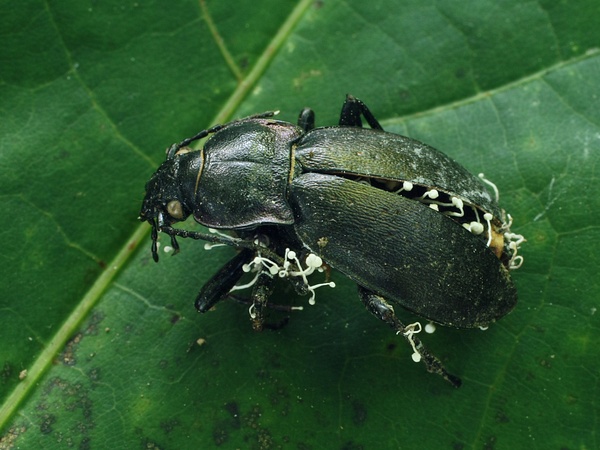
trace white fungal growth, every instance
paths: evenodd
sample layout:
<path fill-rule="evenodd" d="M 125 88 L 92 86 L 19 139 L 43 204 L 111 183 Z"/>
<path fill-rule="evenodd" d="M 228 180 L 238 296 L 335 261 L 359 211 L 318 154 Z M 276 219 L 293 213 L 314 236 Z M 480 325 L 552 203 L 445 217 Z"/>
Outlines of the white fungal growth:
<path fill-rule="evenodd" d="M 474 221 L 469 224 L 465 224 L 467 229 L 471 232 L 476 235 L 478 235 L 482 234 L 484 230 L 484 226 L 480 222 L 476 222 Z"/>
<path fill-rule="evenodd" d="M 455 217 L 464 217 L 464 203 L 460 198 L 456 197 L 452 196 L 454 197 L 451 197 L 451 204 L 444 204 L 444 206 L 452 206 L 458 209 L 458 212 L 449 211 L 445 213 L 447 214 L 447 215 Z"/>
<path fill-rule="evenodd" d="M 216 229 L 212 228 L 208 228 L 209 233 L 218 235 L 219 236 L 223 237 L 229 240 L 233 240 L 232 236 L 229 235 L 221 232 Z M 227 246 L 227 244 L 223 243 L 212 243 L 206 242 L 204 245 L 204 249 L 207 250 L 211 250 L 216 247 Z"/>
<path fill-rule="evenodd" d="M 400 189 L 393 191 L 395 194 L 399 194 L 404 191 L 409 192 L 413 189 L 413 183 L 409 181 L 404 181 L 402 182 L 402 186 Z"/>
<path fill-rule="evenodd" d="M 427 197 L 434 200 L 438 198 L 439 196 L 439 191 L 435 189 L 431 189 L 431 190 L 426 191 L 421 198 L 425 199 Z"/>
<path fill-rule="evenodd" d="M 511 253 L 511 258 L 509 262 L 509 269 L 514 270 L 520 268 L 522 265 L 524 260 L 523 256 L 517 254 L 521 244 L 526 241 L 523 235 L 512 233 L 508 231 L 504 235 L 508 242 L 508 246 Z"/>
<path fill-rule="evenodd" d="M 503 217 L 503 223 L 501 228 L 504 232 L 504 237 L 507 242 L 508 248 L 511 254 L 511 257 L 509 261 L 509 269 L 513 270 L 521 267 L 523 263 L 524 259 L 521 255 L 517 255 L 519 249 L 521 244 L 526 241 L 523 235 L 518 234 L 510 232 L 510 228 L 512 224 L 513 220 L 511 214 L 506 214 L 506 218 Z"/>
<path fill-rule="evenodd" d="M 422 328 L 420 322 L 415 322 L 415 323 L 407 325 L 403 334 L 407 339 L 411 345 L 412 349 L 413 349 L 413 353 L 411 357 L 414 362 L 420 362 L 422 357 L 418 351 L 416 345 L 414 341 L 413 335 L 421 332 Z"/>
<path fill-rule="evenodd" d="M 500 201 L 499 200 L 499 191 L 497 187 L 494 183 L 487 179 L 485 177 L 483 173 L 479 173 L 478 176 L 481 180 L 492 188 L 494 192 L 496 202 Z"/>
<path fill-rule="evenodd" d="M 493 217 L 491 213 L 485 213 L 483 217 L 487 224 L 488 236 L 487 246 L 488 248 L 491 244 L 492 240 L 492 234 L 491 221 Z"/>
<path fill-rule="evenodd" d="M 208 228 L 209 233 L 218 235 L 219 236 L 226 238 L 231 239 L 231 236 L 227 234 L 223 233 L 216 229 L 212 228 Z"/>
<path fill-rule="evenodd" d="M 262 272 L 268 271 L 271 276 L 277 276 L 281 278 L 289 278 L 296 277 L 302 279 L 302 283 L 311 294 L 309 304 L 314 305 L 316 295 L 315 290 L 320 287 L 327 286 L 334 288 L 335 282 L 328 282 L 311 285 L 307 277 L 312 274 L 315 270 L 322 271 L 323 260 L 317 255 L 311 253 L 306 257 L 305 264 L 306 268 L 303 268 L 301 263 L 297 256 L 296 252 L 287 248 L 284 257 L 283 265 L 280 265 L 268 258 L 262 256 L 259 252 L 255 258 L 249 263 L 243 265 L 241 269 L 245 272 L 256 272 L 255 276 L 249 283 L 234 286 L 231 291 L 246 289 L 253 286 Z M 251 317 L 254 318 L 255 314 L 251 305 L 249 312 Z"/>
<path fill-rule="evenodd" d="M 431 334 L 433 334 L 436 330 L 436 325 L 430 322 L 431 323 L 426 324 L 425 328 L 424 328 L 426 333 Z"/>
<path fill-rule="evenodd" d="M 311 294 L 309 301 L 309 305 L 314 305 L 316 296 L 315 289 L 320 287 L 327 286 L 334 288 L 336 284 L 333 282 L 329 282 L 310 285 L 308 281 L 307 276 L 312 274 L 316 270 L 320 269 L 323 263 L 320 257 L 312 253 L 308 255 L 305 261 L 306 268 L 302 270 L 302 266 L 294 251 L 286 249 L 284 267 L 279 273 L 279 277 L 301 277 L 305 286 Z M 299 269 L 299 271 L 288 271 L 291 264 L 289 261 L 293 261 Z"/>

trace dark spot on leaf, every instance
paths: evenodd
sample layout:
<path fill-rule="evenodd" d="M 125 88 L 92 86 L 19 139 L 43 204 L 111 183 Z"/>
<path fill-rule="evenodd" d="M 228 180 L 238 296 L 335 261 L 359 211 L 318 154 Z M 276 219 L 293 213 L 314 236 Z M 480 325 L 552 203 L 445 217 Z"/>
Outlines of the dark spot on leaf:
<path fill-rule="evenodd" d="M 389 342 L 391 343 L 388 343 L 387 347 L 386 347 L 389 352 L 390 352 L 394 351 L 397 347 L 397 343 L 393 342 Z"/>
<path fill-rule="evenodd" d="M 40 424 L 40 430 L 42 434 L 50 434 L 53 430 L 52 431 L 52 426 L 56 421 L 56 417 L 50 414 L 46 414 L 42 416 L 42 420 Z"/>
<path fill-rule="evenodd" d="M 105 317 L 103 313 L 96 310 L 91 317 L 85 328 L 83 332 L 85 336 L 91 335 L 96 336 L 98 333 L 99 326 Z"/>
<path fill-rule="evenodd" d="M 219 426 L 220 427 L 215 427 L 212 434 L 213 436 L 213 440 L 216 446 L 220 446 L 224 444 L 229 439 L 228 432 L 223 428 Z"/>
<path fill-rule="evenodd" d="M 171 324 L 175 324 L 180 320 L 181 316 L 177 314 L 175 314 L 171 317 L 170 322 Z"/>
<path fill-rule="evenodd" d="M 88 371 L 88 377 L 91 381 L 96 382 L 100 381 L 101 379 L 101 369 L 97 367 L 96 367 Z"/>
<path fill-rule="evenodd" d="M 89 450 L 92 448 L 91 445 L 91 438 L 87 437 L 86 437 L 84 438 L 83 438 L 78 447 L 79 450 Z"/>
<path fill-rule="evenodd" d="M 495 419 L 497 423 L 507 423 L 510 421 L 507 415 L 504 410 L 498 410 L 496 414 Z"/>
<path fill-rule="evenodd" d="M 24 426 L 13 426 L 7 430 L 0 440 L 0 444 L 4 445 L 3 450 L 4 448 L 9 449 L 16 448 L 15 443 L 20 435 L 26 432 L 27 428 Z"/>
<path fill-rule="evenodd" d="M 75 354 L 79 344 L 83 338 L 83 333 L 80 332 L 71 338 L 67 343 L 64 350 L 61 354 L 59 358 L 64 365 L 70 366 L 74 366 L 76 363 L 76 359 Z"/>
<path fill-rule="evenodd" d="M 541 359 L 543 360 L 540 360 L 540 365 L 545 368 L 550 369 L 552 367 L 551 362 L 545 359 Z"/>
<path fill-rule="evenodd" d="M 453 443 L 452 446 L 453 450 L 463 450 L 465 448 L 465 444 L 461 443 Z"/>
<path fill-rule="evenodd" d="M 359 444 L 356 443 L 352 441 L 348 441 L 342 445 L 341 450 L 364 450 L 365 448 L 363 445 Z"/>
<path fill-rule="evenodd" d="M 178 419 L 168 419 L 161 422 L 160 421 L 160 426 L 163 431 L 167 434 L 171 433 L 176 427 L 180 425 L 180 423 Z"/>
<path fill-rule="evenodd" d="M 225 404 L 225 409 L 230 415 L 232 420 L 231 421 L 231 426 L 235 429 L 239 429 L 241 426 L 241 420 L 239 408 L 238 404 L 234 401 Z"/>
<path fill-rule="evenodd" d="M 260 428 L 257 434 L 258 448 L 262 450 L 265 450 L 273 448 L 273 440 L 271 434 L 268 430 L 264 428 Z"/>
<path fill-rule="evenodd" d="M 12 365 L 10 363 L 6 362 L 5 362 L 3 366 L 2 370 L 0 373 L 0 379 L 2 380 L 2 384 L 6 384 L 10 379 L 12 375 L 13 371 Z"/>

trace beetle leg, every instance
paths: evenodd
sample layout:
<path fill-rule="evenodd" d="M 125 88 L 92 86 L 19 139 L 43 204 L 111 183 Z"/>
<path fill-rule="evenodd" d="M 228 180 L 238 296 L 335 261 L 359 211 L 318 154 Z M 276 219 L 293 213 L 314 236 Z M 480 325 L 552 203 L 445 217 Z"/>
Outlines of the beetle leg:
<path fill-rule="evenodd" d="M 339 121 L 339 126 L 346 126 L 362 128 L 361 114 L 366 119 L 369 126 L 373 129 L 383 130 L 383 129 L 366 105 L 360 100 L 348 94 L 342 108 Z"/>
<path fill-rule="evenodd" d="M 196 309 L 200 312 L 206 312 L 217 303 L 227 297 L 230 291 L 245 273 L 243 269 L 244 265 L 249 263 L 254 257 L 254 252 L 249 249 L 243 249 L 220 269 L 203 287 L 196 298 L 195 305 Z"/>
<path fill-rule="evenodd" d="M 264 308 L 266 307 L 273 290 L 273 277 L 268 271 L 262 271 L 259 275 L 256 282 L 253 287 L 252 296 L 252 303 L 250 309 L 250 315 L 252 322 L 253 329 L 260 332 L 263 328 L 264 322 Z"/>
<path fill-rule="evenodd" d="M 213 233 L 211 234 L 176 228 L 168 225 L 158 226 L 158 230 L 170 236 L 175 236 L 197 240 L 203 240 L 211 243 L 224 245 L 256 251 L 260 251 L 271 259 L 279 264 L 283 264 L 283 258 L 275 253 L 274 251 L 264 246 L 252 239 L 246 239 L 238 238 L 220 233 Z M 153 243 L 153 257 L 154 255 L 154 245 Z"/>
<path fill-rule="evenodd" d="M 315 114 L 313 110 L 309 108 L 305 108 L 300 111 L 298 121 L 298 125 L 306 132 L 311 130 L 315 128 Z"/>
<path fill-rule="evenodd" d="M 176 228 L 167 225 L 163 225 L 158 229 L 171 237 L 178 236 L 184 238 L 188 238 L 196 240 L 202 240 L 216 244 L 220 244 L 242 248 L 251 248 L 253 249 L 257 246 L 251 241 L 246 241 L 242 239 L 227 236 L 221 233 L 210 234 Z"/>
<path fill-rule="evenodd" d="M 462 383 L 459 378 L 447 372 L 440 360 L 435 356 L 429 352 L 419 339 L 415 337 L 413 328 L 405 326 L 396 316 L 392 306 L 388 304 L 384 298 L 359 285 L 359 297 L 368 310 L 379 319 L 391 326 L 397 333 L 403 335 L 423 361 L 428 371 L 439 375 L 449 382 L 455 387 L 459 387 Z"/>

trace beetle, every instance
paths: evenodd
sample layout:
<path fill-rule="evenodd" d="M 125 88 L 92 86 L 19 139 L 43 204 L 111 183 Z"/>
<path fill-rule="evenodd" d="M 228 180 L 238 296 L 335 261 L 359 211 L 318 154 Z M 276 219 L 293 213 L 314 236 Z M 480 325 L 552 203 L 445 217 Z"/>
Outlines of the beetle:
<path fill-rule="evenodd" d="M 266 112 L 209 128 L 168 148 L 166 159 L 146 184 L 146 192 L 139 218 L 152 226 L 152 257 L 158 262 L 158 233 L 170 235 L 172 249 L 179 251 L 177 237 L 197 239 L 233 246 L 241 250 L 202 287 L 194 305 L 202 313 L 230 295 L 246 272 L 254 271 L 250 311 L 255 329 L 261 329 L 276 275 L 287 278 L 301 294 L 311 293 L 313 301 L 315 287 L 308 284 L 307 275 L 327 265 L 339 271 L 357 283 L 359 298 L 370 312 L 405 338 L 413 349 L 413 360 L 424 362 L 427 370 L 438 374 L 458 388 L 462 380 L 448 372 L 437 357 L 430 353 L 415 335 L 421 330 L 420 323 L 405 325 L 396 316 L 393 305 L 398 305 L 434 323 L 459 328 L 483 328 L 512 311 L 518 296 L 508 271 L 520 267 L 524 258 L 516 253 L 525 238 L 510 232 L 511 218 L 498 206 L 497 191 L 491 182 L 472 174 L 445 154 L 417 140 L 384 131 L 367 106 L 349 94 L 343 105 L 338 126 L 315 128 L 315 113 L 307 107 L 301 111 L 297 125 L 274 119 L 275 112 Z M 197 222 L 211 229 L 235 233 L 204 233 L 172 227 L 192 215 Z M 202 149 L 189 149 L 190 143 L 208 137 Z M 492 198 L 485 185 L 493 186 L 496 195 Z M 363 128 L 363 118 L 371 128 Z"/>

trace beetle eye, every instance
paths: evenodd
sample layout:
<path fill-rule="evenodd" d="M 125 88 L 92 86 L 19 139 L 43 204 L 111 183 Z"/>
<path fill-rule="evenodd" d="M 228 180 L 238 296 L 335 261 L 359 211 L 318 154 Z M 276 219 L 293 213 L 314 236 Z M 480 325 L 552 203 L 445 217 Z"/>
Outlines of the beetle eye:
<path fill-rule="evenodd" d="M 183 219 L 183 212 L 181 202 L 177 200 L 171 200 L 167 205 L 167 211 L 170 216 L 176 219 Z"/>

